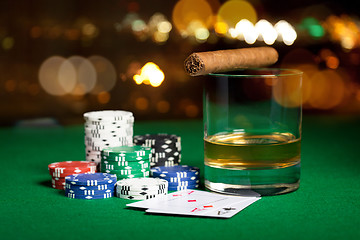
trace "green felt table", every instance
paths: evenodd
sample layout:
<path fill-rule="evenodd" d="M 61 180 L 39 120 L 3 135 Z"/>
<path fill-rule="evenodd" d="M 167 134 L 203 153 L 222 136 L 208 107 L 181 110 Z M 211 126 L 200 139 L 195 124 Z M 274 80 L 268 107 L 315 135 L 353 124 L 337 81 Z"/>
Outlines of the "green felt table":
<path fill-rule="evenodd" d="M 47 169 L 49 162 L 84 159 L 83 127 L 78 125 L 55 128 L 0 128 L 0 143 L 1 151 L 0 239 L 167 239 L 344 239 L 360 239 L 360 162 L 359 119 L 351 117 L 305 116 L 303 121 L 302 164 L 301 187 L 295 192 L 279 196 L 265 197 L 229 219 L 201 218 L 147 214 L 143 211 L 128 208 L 124 205 L 132 201 L 116 198 L 97 200 L 79 200 L 66 198 L 62 191 L 50 188 L 50 176 Z M 174 133 L 182 136 L 182 163 L 197 166 L 203 171 L 203 160 L 202 123 L 199 119 L 192 121 L 168 121 L 136 122 L 134 128 L 136 134 L 160 132 Z"/>

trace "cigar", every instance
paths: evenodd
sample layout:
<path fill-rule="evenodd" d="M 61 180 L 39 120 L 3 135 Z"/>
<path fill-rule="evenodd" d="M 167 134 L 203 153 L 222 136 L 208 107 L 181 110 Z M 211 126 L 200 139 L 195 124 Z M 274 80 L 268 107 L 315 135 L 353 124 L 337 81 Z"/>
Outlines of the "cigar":
<path fill-rule="evenodd" d="M 204 52 L 193 53 L 185 60 L 184 64 L 185 70 L 189 75 L 194 76 L 204 75 L 209 73 L 213 73 L 237 70 L 237 69 L 252 68 L 262 67 L 271 65 L 275 63 L 278 59 L 278 53 L 274 48 L 270 47 L 256 47 L 252 48 L 247 48 L 228 50 L 223 50 Z"/>

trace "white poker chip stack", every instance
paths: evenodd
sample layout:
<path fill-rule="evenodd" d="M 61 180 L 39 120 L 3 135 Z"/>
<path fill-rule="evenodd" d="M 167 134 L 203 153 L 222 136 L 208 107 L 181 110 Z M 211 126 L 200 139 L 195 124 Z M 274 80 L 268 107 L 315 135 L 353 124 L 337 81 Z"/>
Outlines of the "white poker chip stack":
<path fill-rule="evenodd" d="M 124 179 L 120 180 L 115 184 L 116 188 L 116 196 L 120 198 L 134 200 L 142 200 L 149 199 L 161 196 L 167 195 L 168 191 L 168 181 L 164 179 L 156 178 L 134 178 L 130 179 Z"/>
<path fill-rule="evenodd" d="M 119 110 L 105 110 L 103 111 L 95 111 L 84 113 L 85 125 L 85 142 L 86 160 L 94 162 L 100 165 L 101 159 L 101 151 L 105 148 L 109 147 L 126 146 L 133 146 L 133 131 L 134 117 L 132 112 L 125 111 Z"/>

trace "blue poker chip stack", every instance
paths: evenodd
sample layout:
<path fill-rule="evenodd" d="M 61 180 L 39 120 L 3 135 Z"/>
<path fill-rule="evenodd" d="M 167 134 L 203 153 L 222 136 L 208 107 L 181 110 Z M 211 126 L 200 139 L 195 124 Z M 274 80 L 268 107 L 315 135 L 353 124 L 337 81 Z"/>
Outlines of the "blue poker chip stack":
<path fill-rule="evenodd" d="M 114 195 L 115 185 L 117 181 L 117 178 L 115 174 L 101 173 L 94 173 L 90 174 L 76 174 L 70 175 L 65 177 L 65 196 L 70 198 L 90 200 L 93 199 L 103 199 L 112 197 Z"/>
<path fill-rule="evenodd" d="M 178 165 L 176 166 L 167 167 L 163 166 L 151 168 L 151 173 L 152 177 L 164 179 L 168 181 L 168 191 L 176 191 L 188 189 L 197 189 L 199 185 L 199 168 L 185 165 Z"/>

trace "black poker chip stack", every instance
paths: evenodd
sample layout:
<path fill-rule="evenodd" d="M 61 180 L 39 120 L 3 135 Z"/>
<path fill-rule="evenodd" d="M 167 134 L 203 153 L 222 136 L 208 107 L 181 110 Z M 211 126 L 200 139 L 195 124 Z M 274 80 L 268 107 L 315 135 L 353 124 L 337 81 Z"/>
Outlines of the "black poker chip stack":
<path fill-rule="evenodd" d="M 152 157 L 150 160 L 150 167 L 161 166 L 175 166 L 180 164 L 181 160 L 181 137 L 173 134 L 168 134 L 160 133 L 158 134 L 152 134 L 138 135 L 134 136 L 134 144 L 152 148 Z"/>

